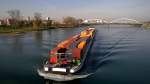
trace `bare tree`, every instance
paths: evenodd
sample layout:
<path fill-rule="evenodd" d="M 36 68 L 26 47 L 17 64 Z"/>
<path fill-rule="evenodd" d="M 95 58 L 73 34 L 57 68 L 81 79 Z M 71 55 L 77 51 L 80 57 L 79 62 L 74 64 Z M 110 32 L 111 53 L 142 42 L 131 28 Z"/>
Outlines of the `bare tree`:
<path fill-rule="evenodd" d="M 37 20 L 41 20 L 42 16 L 42 14 L 37 12 L 35 13 L 34 14 L 34 19 Z"/>
<path fill-rule="evenodd" d="M 73 17 L 68 16 L 68 17 L 63 18 L 63 23 L 70 26 L 76 26 L 77 24 L 77 20 Z"/>
<path fill-rule="evenodd" d="M 33 14 L 35 15 L 34 16 L 33 27 L 37 28 L 41 26 L 42 24 L 42 14 L 37 12 Z"/>
<path fill-rule="evenodd" d="M 7 12 L 11 18 L 17 21 L 20 20 L 21 16 L 21 14 L 20 10 L 16 9 L 12 10 L 7 11 Z"/>

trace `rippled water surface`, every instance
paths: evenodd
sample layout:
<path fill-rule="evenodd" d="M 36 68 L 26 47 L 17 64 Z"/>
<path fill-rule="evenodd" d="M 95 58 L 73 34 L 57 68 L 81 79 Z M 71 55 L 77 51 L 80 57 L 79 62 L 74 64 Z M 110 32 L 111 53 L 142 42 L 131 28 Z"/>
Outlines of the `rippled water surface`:
<path fill-rule="evenodd" d="M 79 84 L 90 84 L 94 83 L 99 84 L 150 84 L 150 30 L 138 27 L 129 26 L 125 25 L 120 26 L 116 25 L 104 25 L 98 26 L 94 26 L 96 29 L 96 36 L 92 47 L 88 55 L 86 60 L 85 65 L 79 74 L 79 76 L 81 75 L 93 73 L 89 76 L 87 78 L 74 80 L 75 81 L 65 82 L 57 82 L 45 80 L 37 75 L 37 68 L 42 64 L 43 60 L 47 55 L 49 50 L 55 47 L 57 43 L 61 42 L 63 40 L 67 39 L 67 38 L 80 32 L 85 29 L 81 27 L 77 28 L 64 28 L 46 30 L 46 31 L 31 32 L 18 35 L 0 35 L 0 84 L 60 84 L 70 84 L 74 83 Z"/>

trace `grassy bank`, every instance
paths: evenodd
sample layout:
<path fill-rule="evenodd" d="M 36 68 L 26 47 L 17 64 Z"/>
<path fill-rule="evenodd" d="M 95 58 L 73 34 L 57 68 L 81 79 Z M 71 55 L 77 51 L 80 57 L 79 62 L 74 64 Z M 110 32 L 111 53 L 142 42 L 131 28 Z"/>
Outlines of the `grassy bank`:
<path fill-rule="evenodd" d="M 51 29 L 58 28 L 76 28 L 73 26 L 58 26 L 44 27 L 23 27 L 19 28 L 11 27 L 2 27 L 1 25 L 0 30 L 0 34 L 10 34 L 21 33 L 33 31 L 38 31 Z"/>
<path fill-rule="evenodd" d="M 21 33 L 33 31 L 38 31 L 51 29 L 58 28 L 74 28 L 84 26 L 90 26 L 88 25 L 82 24 L 78 25 L 80 24 L 76 25 L 68 25 L 64 24 L 66 25 L 62 24 L 56 24 L 58 25 L 53 25 L 49 26 L 45 25 L 40 26 L 36 26 L 30 25 L 32 26 L 26 25 L 28 26 L 24 25 L 26 26 L 19 26 L 13 25 L 9 26 L 3 25 L 0 26 L 0 34 L 10 34 Z"/>
<path fill-rule="evenodd" d="M 150 23 L 144 23 L 143 26 L 145 28 L 150 28 Z"/>
<path fill-rule="evenodd" d="M 44 27 L 38 27 L 40 28 L 36 27 L 38 28 L 29 27 L 17 28 L 4 28 L 0 27 L 0 34 L 14 33 L 22 33 L 32 31 L 38 31 L 42 30 L 51 29 L 52 27 L 51 28 L 47 27 L 48 28 Z"/>

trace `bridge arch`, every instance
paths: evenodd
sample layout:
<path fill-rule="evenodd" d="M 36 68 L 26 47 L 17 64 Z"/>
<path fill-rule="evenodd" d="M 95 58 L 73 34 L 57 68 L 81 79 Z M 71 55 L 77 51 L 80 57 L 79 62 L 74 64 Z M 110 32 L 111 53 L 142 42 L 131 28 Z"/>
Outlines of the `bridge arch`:
<path fill-rule="evenodd" d="M 134 24 L 141 23 L 138 21 L 133 19 L 125 18 L 118 18 L 120 19 L 116 19 L 109 22 L 112 23 L 125 23 Z"/>

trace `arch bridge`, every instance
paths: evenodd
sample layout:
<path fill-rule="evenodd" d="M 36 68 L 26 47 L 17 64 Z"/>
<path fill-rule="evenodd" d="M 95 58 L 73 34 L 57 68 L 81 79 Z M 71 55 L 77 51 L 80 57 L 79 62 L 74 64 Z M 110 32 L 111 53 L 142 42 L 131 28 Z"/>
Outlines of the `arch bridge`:
<path fill-rule="evenodd" d="M 123 25 L 121 24 L 126 25 L 142 25 L 142 23 L 136 20 L 127 18 L 118 18 L 120 19 L 116 19 L 109 21 L 102 19 L 87 19 L 83 21 L 83 24 L 117 24 L 120 25 L 118 24 Z"/>
<path fill-rule="evenodd" d="M 111 24 L 124 24 L 133 25 L 138 24 L 142 24 L 142 23 L 136 20 L 127 18 L 118 18 L 120 19 L 115 19 L 109 22 Z"/>

